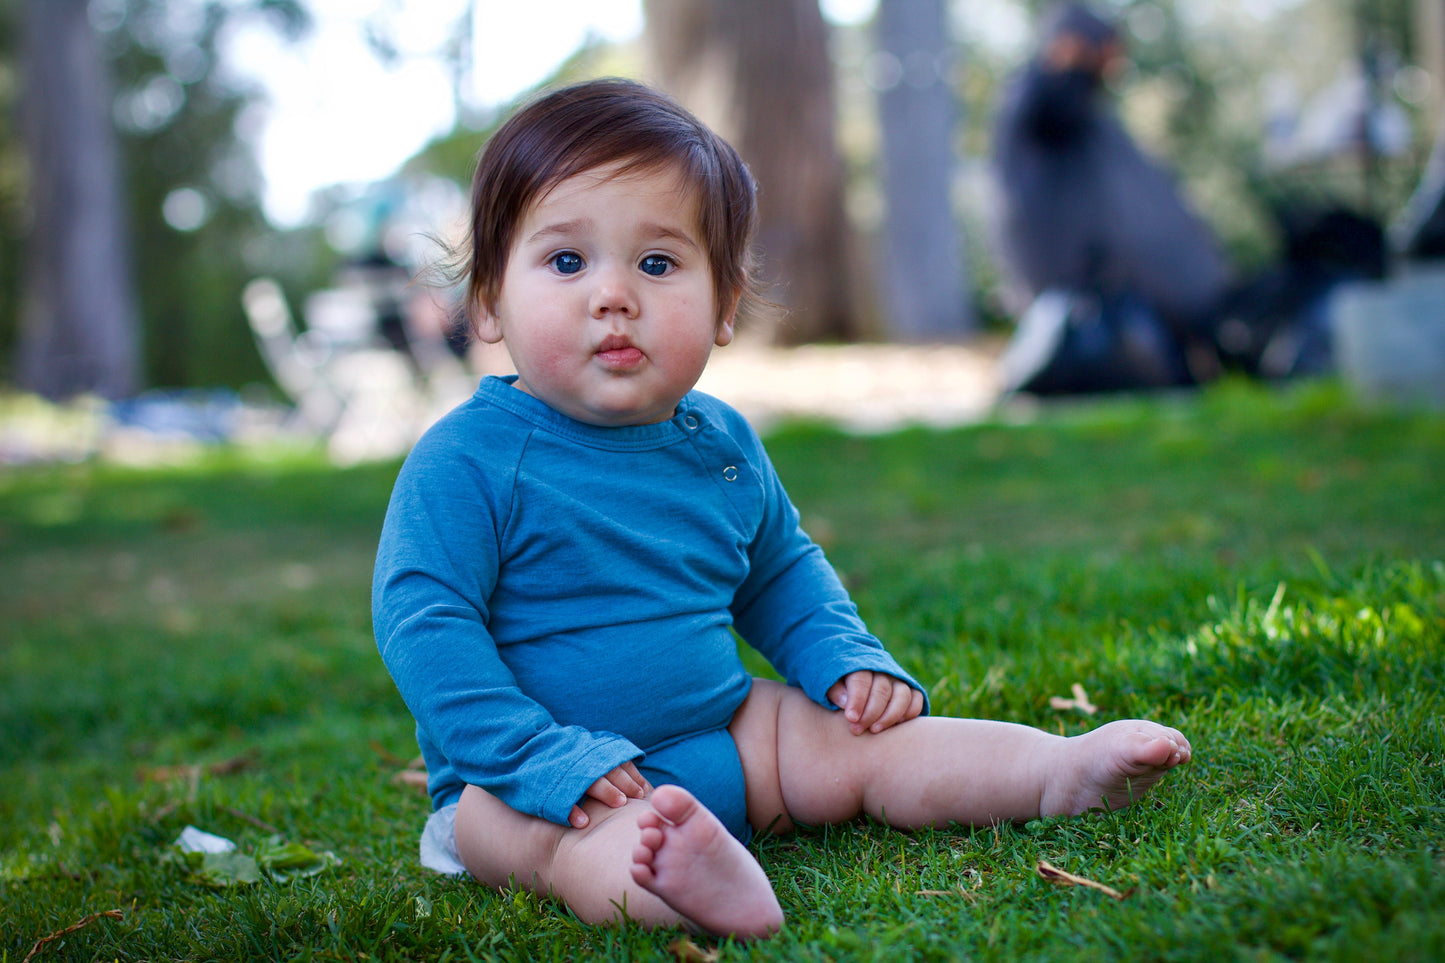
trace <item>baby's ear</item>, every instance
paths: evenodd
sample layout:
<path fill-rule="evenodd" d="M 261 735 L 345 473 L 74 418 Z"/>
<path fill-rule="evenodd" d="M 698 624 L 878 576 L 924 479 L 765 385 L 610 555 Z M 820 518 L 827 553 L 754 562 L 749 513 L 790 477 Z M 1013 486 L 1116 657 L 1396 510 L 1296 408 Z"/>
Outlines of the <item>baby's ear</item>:
<path fill-rule="evenodd" d="M 499 343 L 502 339 L 502 325 L 494 310 L 479 299 L 473 303 L 471 313 L 474 319 L 474 326 L 478 339 L 484 343 L 491 344 Z"/>
<path fill-rule="evenodd" d="M 715 336 L 715 345 L 721 347 L 730 344 L 734 337 L 739 298 L 735 296 L 725 311 L 721 313 Z"/>

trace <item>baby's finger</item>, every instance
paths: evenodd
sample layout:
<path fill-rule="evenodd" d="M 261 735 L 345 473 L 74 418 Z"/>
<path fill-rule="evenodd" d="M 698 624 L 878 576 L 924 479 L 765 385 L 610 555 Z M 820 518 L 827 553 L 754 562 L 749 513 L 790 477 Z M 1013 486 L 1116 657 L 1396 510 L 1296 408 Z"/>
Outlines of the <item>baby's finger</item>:
<path fill-rule="evenodd" d="M 595 781 L 586 791 L 585 796 L 593 799 L 611 808 L 618 808 L 626 804 L 627 796 L 609 778 L 613 773 L 609 773 Z"/>
<path fill-rule="evenodd" d="M 899 681 L 893 687 L 887 707 L 879 718 L 870 728 L 872 732 L 880 732 L 917 715 L 921 709 L 921 694 Z M 913 710 L 915 695 L 920 696 L 918 700 L 918 710 Z"/>
<path fill-rule="evenodd" d="M 846 676 L 847 697 L 844 709 L 846 718 L 854 725 L 854 732 L 859 731 L 859 724 L 866 728 L 866 723 L 862 722 L 868 704 L 870 692 L 877 676 L 873 673 L 865 671 L 857 671 Z"/>
<path fill-rule="evenodd" d="M 910 687 L 911 701 L 909 709 L 906 715 L 906 719 L 912 719 L 922 715 L 925 705 L 925 700 L 923 692 Z"/>
<path fill-rule="evenodd" d="M 612 784 L 628 797 L 633 798 L 644 798 L 651 788 L 634 763 L 630 761 L 623 764 L 608 774 Z"/>
<path fill-rule="evenodd" d="M 574 828 L 585 828 L 589 821 L 587 814 L 578 806 L 574 805 L 569 815 L 569 824 Z"/>
<path fill-rule="evenodd" d="M 894 687 L 892 678 L 882 673 L 874 673 L 867 699 L 867 703 L 857 721 L 857 732 L 872 729 L 888 708 Z"/>

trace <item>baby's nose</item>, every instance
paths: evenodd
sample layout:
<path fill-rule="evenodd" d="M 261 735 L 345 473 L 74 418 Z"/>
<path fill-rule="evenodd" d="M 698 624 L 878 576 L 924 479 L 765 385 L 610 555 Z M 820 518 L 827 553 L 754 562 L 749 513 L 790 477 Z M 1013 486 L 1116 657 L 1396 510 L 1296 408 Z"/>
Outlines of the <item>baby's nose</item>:
<path fill-rule="evenodd" d="M 590 311 L 595 318 L 618 314 L 634 318 L 639 310 L 636 288 L 627 271 L 621 269 L 607 268 L 594 274 L 595 282 L 590 299 Z"/>

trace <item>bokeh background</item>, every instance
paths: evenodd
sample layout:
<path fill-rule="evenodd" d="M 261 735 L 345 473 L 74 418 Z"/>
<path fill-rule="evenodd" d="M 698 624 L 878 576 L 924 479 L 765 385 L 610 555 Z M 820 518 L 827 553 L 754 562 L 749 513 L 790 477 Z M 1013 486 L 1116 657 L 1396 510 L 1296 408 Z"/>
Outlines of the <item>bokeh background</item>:
<path fill-rule="evenodd" d="M 612 73 L 661 84 L 738 144 L 764 184 L 764 248 L 787 318 L 757 323 L 749 336 L 761 342 L 972 342 L 1008 331 L 1017 313 L 1004 296 L 988 236 L 990 126 L 1004 82 L 1030 55 L 1040 3 L 1026 0 L 555 0 L 544 7 L 491 0 L 0 0 L 0 386 L 62 400 L 84 394 L 122 400 L 160 389 L 224 389 L 254 401 L 292 402 L 259 348 L 242 294 L 258 277 L 273 280 L 299 332 L 308 326 L 308 298 L 334 288 L 348 267 L 383 260 L 416 278 L 458 234 L 472 160 L 489 132 L 517 101 L 540 86 Z M 1173 169 L 1242 272 L 1278 256 L 1277 209 L 1283 198 L 1324 199 L 1391 224 L 1419 185 L 1441 119 L 1445 5 L 1438 0 L 1100 0 L 1098 8 L 1119 18 L 1130 53 L 1129 67 L 1111 82 L 1119 110 L 1139 142 Z M 935 192 L 924 200 L 953 223 L 960 239 L 954 272 L 902 266 L 886 252 L 898 202 L 888 178 Z M 906 138 L 884 136 L 900 91 L 944 90 L 948 109 Z M 948 182 L 938 190 L 885 158 L 897 141 L 946 144 Z M 894 292 L 899 274 L 912 286 L 942 286 L 951 311 L 921 319 L 905 317 Z"/>

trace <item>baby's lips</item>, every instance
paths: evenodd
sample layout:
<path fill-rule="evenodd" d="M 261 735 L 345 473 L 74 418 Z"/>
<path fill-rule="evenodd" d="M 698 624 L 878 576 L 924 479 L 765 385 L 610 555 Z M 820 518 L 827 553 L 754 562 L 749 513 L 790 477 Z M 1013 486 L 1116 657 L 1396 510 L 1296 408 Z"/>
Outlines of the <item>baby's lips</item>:
<path fill-rule="evenodd" d="M 603 350 L 597 352 L 597 357 L 610 366 L 621 368 L 630 368 L 636 366 L 643 360 L 644 356 L 641 350 L 629 345 L 625 347 Z"/>
<path fill-rule="evenodd" d="M 602 341 L 597 350 L 598 353 L 602 353 L 625 350 L 634 347 L 633 343 L 626 336 L 620 335 L 609 335 Z"/>

